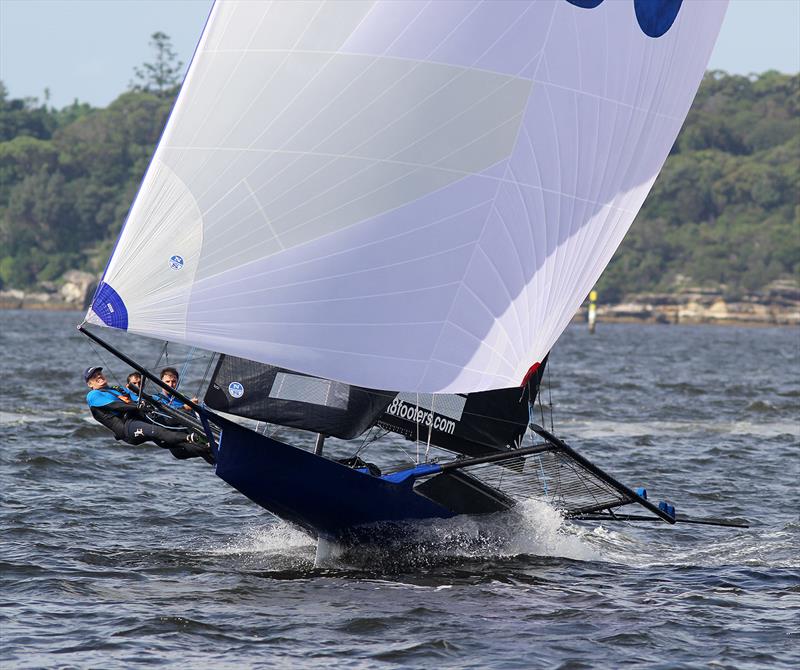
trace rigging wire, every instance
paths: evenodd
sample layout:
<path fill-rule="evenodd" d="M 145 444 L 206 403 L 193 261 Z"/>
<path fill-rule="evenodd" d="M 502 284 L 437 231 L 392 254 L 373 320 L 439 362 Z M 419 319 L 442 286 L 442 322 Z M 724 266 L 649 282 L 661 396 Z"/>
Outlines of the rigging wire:
<path fill-rule="evenodd" d="M 206 383 L 210 369 L 215 358 L 215 354 L 213 352 L 209 357 L 204 373 L 200 382 L 197 389 L 195 396 L 199 398 L 201 390 Z"/>
<path fill-rule="evenodd" d="M 388 429 L 382 429 L 374 425 L 365 435 L 361 444 L 354 453 L 352 457 L 356 458 L 364 451 L 375 442 L 390 433 Z"/>
<path fill-rule="evenodd" d="M 538 395 L 537 400 L 539 407 L 541 419 L 541 424 L 545 426 L 544 406 L 543 397 L 543 393 L 540 385 L 540 389 Z"/>
<path fill-rule="evenodd" d="M 434 411 L 436 394 L 431 394 L 430 412 L 429 419 L 427 443 L 426 447 L 425 456 L 425 462 L 428 462 L 429 458 L 431 443 L 433 424 L 433 418 L 435 415 Z"/>
<path fill-rule="evenodd" d="M 178 383 L 175 389 L 179 388 L 188 370 L 188 367 L 193 358 L 195 350 L 197 350 L 193 346 L 189 351 L 185 360 L 183 364 L 180 369 L 178 377 Z"/>
<path fill-rule="evenodd" d="M 548 406 L 550 417 L 550 432 L 554 433 L 553 407 L 552 400 L 551 385 L 550 370 L 551 366 L 548 366 L 546 371 L 547 377 L 548 401 Z"/>
<path fill-rule="evenodd" d="M 89 340 L 89 344 L 95 354 L 101 360 L 103 370 L 108 371 L 108 376 L 115 382 L 117 386 L 123 386 L 120 382 L 112 366 L 108 363 L 106 358 L 101 350 L 93 341 Z"/>
<path fill-rule="evenodd" d="M 414 417 L 416 426 L 416 464 L 419 464 L 420 449 L 419 440 L 419 391 L 416 394 L 416 404 Z"/>
<path fill-rule="evenodd" d="M 156 360 L 153 365 L 153 370 L 156 370 L 160 366 L 162 358 L 166 357 L 166 364 L 168 367 L 168 342 L 164 341 L 163 347 L 161 349 L 157 359 Z"/>

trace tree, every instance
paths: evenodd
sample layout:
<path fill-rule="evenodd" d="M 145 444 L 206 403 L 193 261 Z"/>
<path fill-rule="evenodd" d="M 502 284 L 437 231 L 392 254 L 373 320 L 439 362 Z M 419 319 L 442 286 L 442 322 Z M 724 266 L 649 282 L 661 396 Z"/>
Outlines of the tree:
<path fill-rule="evenodd" d="M 9 99 L 7 89 L 4 84 L 0 81 L 0 142 L 10 141 L 19 135 L 24 135 L 45 140 L 50 138 L 56 126 L 56 120 L 54 116 L 45 105 L 39 105 L 37 98 Z"/>
<path fill-rule="evenodd" d="M 130 84 L 134 90 L 152 91 L 160 95 L 169 93 L 172 89 L 180 83 L 183 65 L 172 48 L 171 39 L 164 33 L 159 31 L 152 34 L 150 44 L 155 52 L 154 62 L 148 63 L 143 63 L 141 67 L 134 67 L 135 80 Z"/>

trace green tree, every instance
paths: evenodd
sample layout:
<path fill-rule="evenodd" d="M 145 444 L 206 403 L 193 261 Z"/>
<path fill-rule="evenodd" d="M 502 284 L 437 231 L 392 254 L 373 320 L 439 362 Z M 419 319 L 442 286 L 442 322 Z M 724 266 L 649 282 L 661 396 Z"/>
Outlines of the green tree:
<path fill-rule="evenodd" d="M 154 50 L 154 61 L 144 63 L 139 67 L 134 68 L 135 81 L 130 84 L 134 90 L 151 91 L 161 95 L 171 92 L 180 82 L 183 66 L 172 47 L 171 39 L 164 33 L 159 31 L 152 34 L 150 44 Z"/>
<path fill-rule="evenodd" d="M 0 202 L 6 203 L 13 185 L 23 180 L 27 175 L 44 170 L 49 172 L 54 170 L 57 165 L 58 152 L 51 141 L 38 139 L 27 135 L 20 135 L 6 142 L 0 142 Z"/>
<path fill-rule="evenodd" d="M 78 236 L 76 235 L 73 204 L 69 197 L 64 177 L 60 172 L 48 173 L 45 169 L 27 176 L 11 190 L 6 216 L 15 224 L 9 235 L 2 235 L 8 243 L 8 249 L 12 251 L 28 247 L 34 247 L 45 252 L 60 252 L 74 249 Z"/>
<path fill-rule="evenodd" d="M 8 141 L 20 135 L 26 135 L 40 139 L 49 139 L 57 124 L 56 119 L 47 107 L 39 104 L 37 98 L 9 99 L 7 88 L 0 80 L 0 142 Z"/>

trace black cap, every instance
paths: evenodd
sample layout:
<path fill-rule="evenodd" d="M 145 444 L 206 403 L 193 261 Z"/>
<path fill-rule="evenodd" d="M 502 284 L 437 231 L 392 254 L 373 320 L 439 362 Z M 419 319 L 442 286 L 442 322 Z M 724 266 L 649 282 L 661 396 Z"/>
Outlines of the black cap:
<path fill-rule="evenodd" d="M 89 379 L 97 372 L 103 370 L 103 368 L 99 366 L 93 366 L 86 369 L 84 373 L 84 381 L 88 383 Z"/>

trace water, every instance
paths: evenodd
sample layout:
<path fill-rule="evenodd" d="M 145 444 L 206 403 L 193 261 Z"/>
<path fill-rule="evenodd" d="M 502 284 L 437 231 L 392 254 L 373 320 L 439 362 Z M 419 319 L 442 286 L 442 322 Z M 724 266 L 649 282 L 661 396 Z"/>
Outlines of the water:
<path fill-rule="evenodd" d="M 497 519 L 487 525 L 468 519 L 431 524 L 416 547 L 367 551 L 325 568 L 314 568 L 314 545 L 303 534 L 275 520 L 228 487 L 202 462 L 178 462 L 156 447 L 118 444 L 87 418 L 80 372 L 98 357 L 74 326 L 81 316 L 68 313 L 0 312 L 2 529 L 0 634 L 2 667 L 267 667 L 616 668 L 624 663 L 650 667 L 788 668 L 800 666 L 800 571 L 797 490 L 800 459 L 800 340 L 797 330 L 600 324 L 594 338 L 577 326 L 567 330 L 552 357 L 551 391 L 556 431 L 581 452 L 630 485 L 645 485 L 658 498 L 669 497 L 684 514 L 746 517 L 753 522 L 751 529 L 581 524 L 566 522 L 544 505 L 529 504 L 519 520 Z M 157 360 L 158 346 L 148 341 L 114 336 L 149 364 Z"/>

